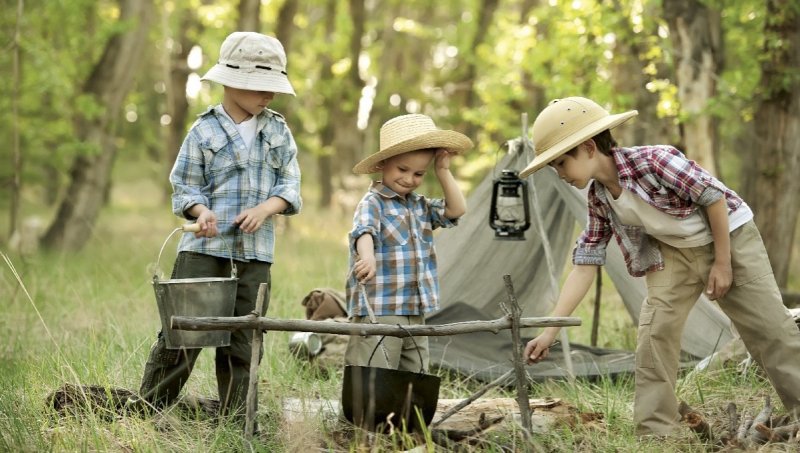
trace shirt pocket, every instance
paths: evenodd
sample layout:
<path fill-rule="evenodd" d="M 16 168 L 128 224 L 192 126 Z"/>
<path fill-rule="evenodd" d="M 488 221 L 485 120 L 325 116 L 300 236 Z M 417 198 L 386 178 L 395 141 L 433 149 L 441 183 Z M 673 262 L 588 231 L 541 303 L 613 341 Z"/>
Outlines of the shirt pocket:
<path fill-rule="evenodd" d="M 203 154 L 207 163 L 205 167 L 207 176 L 210 181 L 218 183 L 228 179 L 239 170 L 241 164 L 236 157 L 226 137 L 213 137 L 204 144 Z"/>
<path fill-rule="evenodd" d="M 389 212 L 385 212 L 381 220 L 381 239 L 383 247 L 393 247 L 404 246 L 409 241 L 409 229 L 408 222 L 404 214 Z"/>

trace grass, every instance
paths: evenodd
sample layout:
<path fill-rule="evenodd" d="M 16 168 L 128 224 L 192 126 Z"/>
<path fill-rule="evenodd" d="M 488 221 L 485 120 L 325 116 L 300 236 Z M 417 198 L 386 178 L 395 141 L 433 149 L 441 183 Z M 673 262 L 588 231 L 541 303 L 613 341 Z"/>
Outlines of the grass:
<path fill-rule="evenodd" d="M 257 443 L 248 446 L 236 425 L 214 423 L 199 416 L 171 411 L 157 418 L 126 417 L 111 419 L 87 412 L 62 418 L 47 408 L 46 396 L 65 383 L 93 384 L 137 390 L 148 350 L 160 325 L 150 281 L 153 263 L 165 237 L 179 222 L 163 209 L 166 203 L 152 185 L 142 183 L 113 194 L 114 203 L 103 212 L 88 247 L 77 253 L 40 252 L 29 257 L 4 253 L 9 262 L 0 262 L 0 294 L 0 330 L 5 338 L 0 344 L 0 451 L 290 451 L 343 449 L 364 452 L 363 437 L 343 435 L 333 420 L 312 416 L 300 426 L 287 427 L 279 422 L 279 400 L 286 397 L 338 399 L 341 386 L 341 368 L 321 370 L 292 359 L 287 350 L 288 333 L 269 333 L 265 338 L 265 355 L 259 371 L 260 421 L 264 434 Z M 485 438 L 476 451 L 503 451 L 514 450 L 607 452 L 650 451 L 704 451 L 708 448 L 691 435 L 664 442 L 638 443 L 633 433 L 632 414 L 633 385 L 630 378 L 592 382 L 550 381 L 533 385 L 531 397 L 559 397 L 584 414 L 599 414 L 601 421 L 559 425 L 524 442 L 518 430 L 501 430 Z M 281 224 L 273 271 L 273 290 L 268 315 L 279 318 L 303 318 L 302 297 L 315 287 L 342 287 L 347 266 L 347 214 L 310 210 Z M 722 419 L 725 406 L 732 401 L 753 413 L 759 410 L 767 393 L 779 404 L 768 383 L 752 369 L 745 374 L 729 369 L 704 373 L 691 373 L 681 378 L 677 395 L 702 412 Z M 636 331 L 609 279 L 605 278 L 599 347 L 633 349 Z M 217 398 L 211 351 L 204 351 L 185 390 L 187 394 Z M 442 398 L 467 397 L 481 385 L 458 376 L 443 374 Z M 592 293 L 575 314 L 585 320 L 584 325 L 570 330 L 571 339 L 588 345 L 591 329 Z M 378 450 L 395 451 L 413 445 L 410 439 L 396 436 L 377 440 Z M 161 268 L 168 270 L 174 258 L 174 242 L 161 259 Z M 484 397 L 515 397 L 514 393 L 495 388 Z"/>

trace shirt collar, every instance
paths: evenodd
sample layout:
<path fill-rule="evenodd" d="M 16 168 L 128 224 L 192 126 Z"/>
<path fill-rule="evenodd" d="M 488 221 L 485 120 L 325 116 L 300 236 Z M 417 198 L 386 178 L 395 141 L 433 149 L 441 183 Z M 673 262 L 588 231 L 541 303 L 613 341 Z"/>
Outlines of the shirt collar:
<path fill-rule="evenodd" d="M 386 186 L 380 181 L 373 181 L 370 188 L 370 191 L 378 194 L 385 198 L 395 198 L 403 202 L 403 197 L 402 197 L 394 191 Z M 411 200 L 416 200 L 421 196 L 413 192 L 412 192 L 407 195 L 406 199 Z"/>

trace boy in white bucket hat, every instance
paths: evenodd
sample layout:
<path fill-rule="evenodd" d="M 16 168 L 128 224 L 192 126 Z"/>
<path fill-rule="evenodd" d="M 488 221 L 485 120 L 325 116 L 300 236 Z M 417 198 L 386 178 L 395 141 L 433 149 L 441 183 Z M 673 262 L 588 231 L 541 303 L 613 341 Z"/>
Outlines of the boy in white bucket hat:
<path fill-rule="evenodd" d="M 531 130 L 537 158 L 519 174 L 522 178 L 548 165 L 566 182 L 581 190 L 588 186 L 589 220 L 586 228 L 579 238 L 573 254 L 574 267 L 567 278 L 552 315 L 569 316 L 584 297 L 596 275 L 597 266 L 605 264 L 606 246 L 612 235 L 617 238 L 631 276 L 645 276 L 649 294 L 640 311 L 636 357 L 634 419 L 638 436 L 672 435 L 680 420 L 675 392 L 682 332 L 688 314 L 701 293 L 716 301 L 732 321 L 753 358 L 762 366 L 787 410 L 795 412 L 800 406 L 800 331 L 784 305 L 750 208 L 739 196 L 676 149 L 667 145 L 619 147 L 609 130 L 638 114 L 634 111 L 612 115 L 590 99 L 574 97 L 552 101 L 538 116 Z M 560 328 L 550 327 L 528 343 L 524 353 L 530 364 L 544 359 Z"/>
<path fill-rule="evenodd" d="M 297 214 L 301 209 L 300 176 L 295 141 L 283 117 L 267 108 L 276 93 L 295 95 L 287 76 L 285 52 L 277 39 L 254 32 L 236 32 L 229 35 L 222 44 L 218 62 L 202 78 L 224 86 L 223 102 L 200 114 L 185 138 L 170 175 L 173 188 L 172 207 L 176 215 L 195 222 L 201 229 L 196 234 L 185 233 L 180 241 L 171 278 L 227 277 L 231 275 L 231 258 L 235 261 L 238 277 L 234 316 L 244 316 L 255 310 L 257 292 L 261 283 L 269 284 L 275 239 L 273 216 Z M 156 408 L 164 407 L 176 399 L 189 376 L 201 349 L 168 350 L 160 332 L 146 364 L 139 395 Z M 236 415 L 243 420 L 251 360 L 251 330 L 232 331 L 230 346 L 216 348 L 216 370 L 222 415 Z M 263 307 L 268 307 L 268 293 Z"/>
<path fill-rule="evenodd" d="M 431 118 L 420 114 L 409 114 L 390 119 L 380 128 L 380 150 L 358 163 L 353 170 L 357 174 L 381 173 L 381 180 L 374 182 L 355 210 L 352 230 L 349 235 L 351 271 L 346 283 L 346 298 L 348 302 L 348 315 L 353 323 L 373 323 L 409 325 L 424 324 L 424 314 L 439 309 L 438 278 L 432 230 L 441 227 L 453 227 L 466 210 L 466 201 L 449 168 L 452 155 L 462 153 L 472 147 L 472 141 L 459 132 L 438 129 Z M 378 351 L 370 361 L 370 357 L 377 347 L 381 336 L 350 336 L 344 360 L 347 365 L 369 366 L 418 372 L 428 369 L 429 354 L 427 337 L 408 338 L 386 337 L 382 340 L 385 352 Z M 435 174 L 443 190 L 444 199 L 430 199 L 414 192 L 420 185 L 432 160 Z"/>

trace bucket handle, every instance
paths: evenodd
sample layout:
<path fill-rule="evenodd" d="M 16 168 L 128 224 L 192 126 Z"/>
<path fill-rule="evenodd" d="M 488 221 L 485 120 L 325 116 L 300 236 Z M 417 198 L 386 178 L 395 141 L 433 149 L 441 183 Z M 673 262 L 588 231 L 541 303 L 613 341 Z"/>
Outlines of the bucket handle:
<path fill-rule="evenodd" d="M 424 369 L 422 356 L 418 346 L 415 340 L 413 335 L 409 334 L 411 333 L 400 324 L 397 324 L 398 328 L 399 328 L 408 334 L 415 346 L 415 350 L 416 350 L 419 356 L 420 362 L 420 370 L 418 374 L 426 374 Z M 369 358 L 367 366 L 371 366 L 371 361 L 374 355 L 378 348 L 386 337 L 386 335 L 383 335 L 376 345 L 371 354 Z"/>
<path fill-rule="evenodd" d="M 156 267 L 154 271 L 153 280 L 158 281 L 158 274 L 160 267 L 160 259 L 167 243 L 176 232 L 180 231 L 185 232 L 194 232 L 199 231 L 197 224 L 185 224 L 173 230 L 167 237 L 161 247 L 157 258 Z M 228 244 L 221 235 L 220 239 L 229 253 L 229 257 L 231 264 L 231 278 L 237 278 L 237 270 L 232 258 L 232 251 Z"/>

